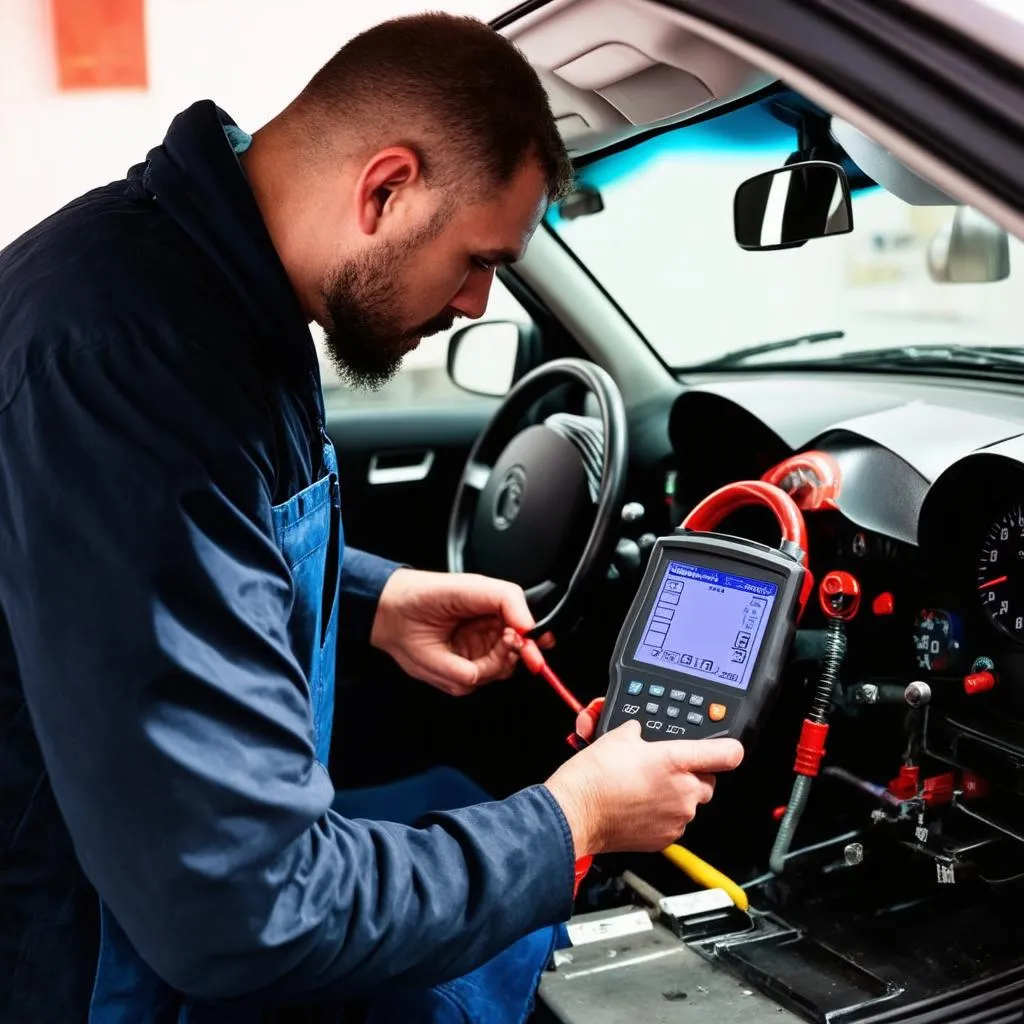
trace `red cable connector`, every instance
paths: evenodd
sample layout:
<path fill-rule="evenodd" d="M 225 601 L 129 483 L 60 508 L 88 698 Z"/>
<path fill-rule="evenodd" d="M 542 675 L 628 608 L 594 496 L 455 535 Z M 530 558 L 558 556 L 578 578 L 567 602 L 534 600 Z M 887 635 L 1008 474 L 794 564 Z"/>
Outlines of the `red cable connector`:
<path fill-rule="evenodd" d="M 920 771 L 917 765 L 905 765 L 900 768 L 899 776 L 889 783 L 888 789 L 896 797 L 905 801 L 915 798 L 918 794 L 920 787 Z"/>
<path fill-rule="evenodd" d="M 949 772 L 933 777 L 924 780 L 922 796 L 925 805 L 929 807 L 948 804 L 952 801 L 956 783 L 955 773 Z"/>
<path fill-rule="evenodd" d="M 816 778 L 819 772 L 821 763 L 825 753 L 825 743 L 829 729 L 828 724 L 815 722 L 805 718 L 797 748 L 797 753 L 794 766 L 795 773 Z"/>

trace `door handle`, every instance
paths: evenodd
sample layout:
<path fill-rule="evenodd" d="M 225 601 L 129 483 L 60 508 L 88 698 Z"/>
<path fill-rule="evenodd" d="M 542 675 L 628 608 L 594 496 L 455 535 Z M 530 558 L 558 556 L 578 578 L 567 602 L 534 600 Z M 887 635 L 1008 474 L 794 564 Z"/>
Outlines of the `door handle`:
<path fill-rule="evenodd" d="M 429 449 L 418 453 L 413 453 L 413 458 L 418 457 L 418 461 L 403 461 L 403 457 L 408 457 L 408 453 L 387 455 L 375 454 L 370 459 L 368 478 L 370 485 L 375 486 L 419 482 L 425 479 L 430 473 L 435 457 L 434 451 Z"/>

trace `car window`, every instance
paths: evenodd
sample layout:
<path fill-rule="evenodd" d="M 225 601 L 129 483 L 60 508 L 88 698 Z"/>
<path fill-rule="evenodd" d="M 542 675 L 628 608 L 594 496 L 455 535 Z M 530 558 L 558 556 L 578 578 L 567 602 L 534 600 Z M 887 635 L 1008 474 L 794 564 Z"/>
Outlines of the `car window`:
<path fill-rule="evenodd" d="M 928 273 L 928 253 L 933 241 L 953 222 L 956 206 L 913 206 L 875 185 L 853 190 L 853 232 L 811 241 L 799 248 L 764 252 L 743 251 L 734 239 L 733 204 L 737 187 L 751 176 L 782 166 L 797 147 L 796 129 L 775 117 L 768 100 L 666 133 L 582 168 L 580 181 L 599 190 L 603 210 L 568 220 L 554 209 L 547 221 L 627 313 L 652 346 L 674 368 L 690 366 L 751 346 L 811 334 L 843 332 L 843 338 L 771 353 L 765 360 L 821 359 L 854 351 L 908 345 L 1024 346 L 1024 253 L 1020 241 L 1009 237 L 1010 277 L 982 284 L 937 282 Z"/>
<path fill-rule="evenodd" d="M 455 385 L 447 373 L 447 357 L 450 337 L 472 321 L 459 320 L 450 330 L 423 340 L 417 348 L 406 356 L 400 370 L 388 384 L 376 391 L 354 388 L 342 383 L 327 354 L 322 330 L 314 324 L 312 331 L 319 359 L 326 404 L 328 408 L 361 404 L 410 406 L 414 405 L 447 404 L 451 402 L 480 401 L 479 397 Z M 524 324 L 530 322 L 529 314 L 499 278 L 495 277 L 485 313 L 477 323 L 485 323 L 491 320 L 508 320 Z"/>

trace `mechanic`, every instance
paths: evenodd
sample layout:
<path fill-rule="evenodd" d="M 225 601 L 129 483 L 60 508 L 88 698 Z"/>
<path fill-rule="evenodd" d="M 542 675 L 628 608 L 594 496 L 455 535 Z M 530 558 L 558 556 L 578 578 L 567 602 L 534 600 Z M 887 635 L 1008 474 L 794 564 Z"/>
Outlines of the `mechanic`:
<path fill-rule="evenodd" d="M 422 337 L 484 312 L 496 265 L 521 256 L 549 201 L 564 193 L 571 171 L 539 79 L 514 47 L 479 21 L 434 14 L 382 24 L 345 45 L 284 111 L 251 137 L 208 100 L 175 117 L 163 141 L 121 180 L 86 193 L 0 252 L 0 1019 L 19 1023 L 340 1020 L 358 1012 L 374 1020 L 522 1020 L 572 902 L 574 857 L 614 850 L 657 850 L 676 838 L 713 789 L 713 774 L 738 765 L 743 750 L 734 741 L 644 744 L 632 722 L 569 759 L 549 780 L 499 801 L 419 808 L 414 824 L 340 814 L 326 766 L 334 707 L 335 656 L 372 643 L 412 676 L 456 695 L 510 674 L 531 618 L 522 590 L 504 581 L 414 571 L 344 547 L 334 451 L 329 441 L 310 322 L 324 326 L 331 355 L 351 384 L 381 385 Z"/>

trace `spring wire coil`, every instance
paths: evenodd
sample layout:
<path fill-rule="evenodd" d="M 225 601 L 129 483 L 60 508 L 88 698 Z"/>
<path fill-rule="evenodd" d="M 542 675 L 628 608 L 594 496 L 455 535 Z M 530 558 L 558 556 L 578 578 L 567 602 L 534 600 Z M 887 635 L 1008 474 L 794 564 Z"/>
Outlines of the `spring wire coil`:
<path fill-rule="evenodd" d="M 846 639 L 844 626 L 841 620 L 833 619 L 829 621 L 824 641 L 825 651 L 820 679 L 808 715 L 811 720 L 819 724 L 824 724 L 827 720 L 831 710 L 840 667 L 846 652 Z"/>

